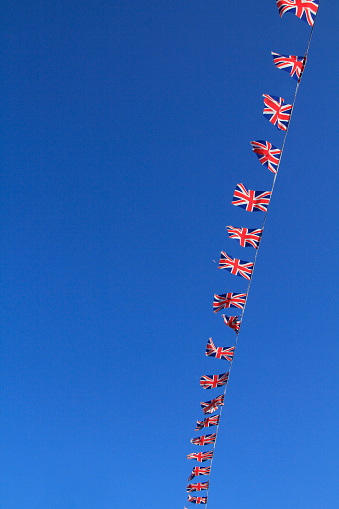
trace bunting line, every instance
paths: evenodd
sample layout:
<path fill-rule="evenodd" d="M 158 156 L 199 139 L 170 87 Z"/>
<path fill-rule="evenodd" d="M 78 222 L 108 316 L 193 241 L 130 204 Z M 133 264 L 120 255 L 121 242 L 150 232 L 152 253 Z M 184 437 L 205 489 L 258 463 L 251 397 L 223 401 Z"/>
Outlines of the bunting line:
<path fill-rule="evenodd" d="M 298 91 L 305 68 L 306 63 L 317 15 L 317 10 L 313 22 L 311 25 L 311 30 L 305 54 L 303 58 L 303 65 L 300 77 L 297 82 L 288 120 L 285 131 L 278 163 L 277 164 L 273 179 L 272 187 L 269 195 L 271 200 L 281 162 L 286 140 L 288 133 L 295 104 Z M 192 500 L 190 495 L 188 501 L 205 505 L 205 509 L 207 509 L 210 486 L 211 474 L 214 456 L 218 435 L 219 428 L 221 420 L 221 416 L 223 409 L 223 405 L 221 405 L 219 414 L 216 418 L 216 430 L 212 437 L 214 437 L 213 448 L 210 455 L 211 462 L 208 471 L 209 479 L 207 483 L 203 483 L 206 487 L 206 496 L 200 497 L 199 500 Z M 239 306 L 242 310 L 241 314 L 238 321 L 241 325 L 244 314 L 256 263 L 267 217 L 268 211 L 268 205 L 264 212 L 265 212 L 259 241 L 256 250 L 254 261 L 247 279 L 249 279 L 246 293 L 237 295 L 245 295 L 243 306 Z M 234 329 L 236 333 L 236 337 L 233 349 L 232 350 L 232 356 L 228 359 L 230 363 L 226 379 L 222 400 L 224 401 L 233 364 L 234 356 L 238 341 L 240 332 L 240 328 Z M 210 387 L 217 387 L 217 381 Z M 294 0 L 288 0 L 291 6 Z M 319 0 L 316 5 L 319 7 L 321 1 Z M 213 311 L 217 312 L 221 308 L 219 304 L 218 309 Z M 217 297 L 226 297 L 227 294 L 220 296 L 214 296 Z M 210 338 L 209 343 L 212 343 L 214 348 L 214 345 Z M 226 227 L 230 229 L 234 227 Z M 221 255 L 225 255 L 223 251 Z M 237 260 L 238 262 L 242 262 L 241 260 Z M 231 296 L 238 294 L 230 294 Z M 280 3 L 284 3 L 281 0 Z"/>

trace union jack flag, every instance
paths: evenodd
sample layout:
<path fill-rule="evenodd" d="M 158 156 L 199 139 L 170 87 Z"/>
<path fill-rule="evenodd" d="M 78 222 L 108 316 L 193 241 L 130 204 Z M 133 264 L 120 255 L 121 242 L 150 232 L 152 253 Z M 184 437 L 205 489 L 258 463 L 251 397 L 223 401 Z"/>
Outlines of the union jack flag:
<path fill-rule="evenodd" d="M 253 262 L 248 262 L 228 256 L 225 252 L 221 252 L 220 264 L 218 269 L 225 269 L 232 273 L 231 274 L 243 277 L 249 281 L 251 276 L 254 264 Z"/>
<path fill-rule="evenodd" d="M 238 316 L 233 316 L 229 317 L 229 316 L 223 314 L 222 316 L 225 324 L 231 328 L 235 330 L 236 333 L 238 333 L 240 328 L 241 321 Z"/>
<path fill-rule="evenodd" d="M 214 296 L 213 308 L 215 313 L 224 308 L 228 308 L 235 307 L 243 309 L 246 299 L 247 294 L 239 294 L 228 292 L 230 293 L 218 295 L 216 293 Z"/>
<path fill-rule="evenodd" d="M 215 357 L 218 359 L 225 359 L 229 361 L 232 361 L 235 347 L 215 347 L 214 343 L 210 337 L 206 347 L 206 356 L 210 356 Z"/>
<path fill-rule="evenodd" d="M 195 445 L 198 445 L 203 446 L 209 444 L 214 444 L 216 440 L 217 433 L 213 433 L 213 434 L 204 435 L 199 437 L 193 438 L 192 438 L 190 442 Z"/>
<path fill-rule="evenodd" d="M 306 57 L 301 56 L 287 55 L 281 55 L 277 53 L 271 52 L 276 67 L 290 73 L 290 76 L 294 78 L 295 80 L 300 81 L 301 76 L 306 62 Z"/>
<path fill-rule="evenodd" d="M 197 421 L 197 426 L 195 429 L 197 432 L 205 427 L 209 427 L 217 425 L 219 425 L 220 415 L 214 415 L 216 416 L 206 418 L 202 421 Z"/>
<path fill-rule="evenodd" d="M 206 504 L 207 502 L 207 497 L 194 497 L 189 495 L 188 497 L 188 501 L 197 504 Z"/>
<path fill-rule="evenodd" d="M 204 413 L 206 414 L 210 414 L 214 412 L 220 406 L 224 406 L 224 395 L 221 395 L 209 401 L 205 402 L 201 402 L 201 406 Z"/>
<path fill-rule="evenodd" d="M 240 246 L 245 247 L 249 247 L 251 246 L 258 250 L 259 244 L 261 240 L 263 229 L 252 229 L 236 227 L 230 226 L 226 226 L 230 240 L 233 239 L 239 240 Z"/>
<path fill-rule="evenodd" d="M 277 0 L 277 6 L 279 10 L 280 18 L 286 12 L 293 10 L 295 15 L 306 22 L 310 25 L 313 26 L 316 15 L 318 10 L 319 0 Z"/>
<path fill-rule="evenodd" d="M 187 456 L 187 459 L 193 459 L 198 461 L 199 462 L 204 462 L 208 460 L 212 459 L 213 455 L 213 451 L 207 451 L 209 452 L 204 452 L 192 453 Z"/>
<path fill-rule="evenodd" d="M 263 94 L 265 107 L 263 111 L 264 116 L 274 125 L 281 130 L 286 131 L 290 119 L 291 113 L 292 105 L 284 103 L 284 99 L 280 97 Z"/>
<path fill-rule="evenodd" d="M 217 388 L 226 384 L 228 380 L 229 372 L 218 375 L 205 375 L 200 378 L 200 386 L 205 389 Z"/>
<path fill-rule="evenodd" d="M 259 160 L 262 165 L 266 165 L 271 172 L 276 173 L 281 154 L 281 150 L 276 147 L 268 141 L 260 140 L 251 141 L 252 149 L 257 156 Z"/>
<path fill-rule="evenodd" d="M 197 491 L 208 490 L 209 486 L 209 481 L 202 483 L 188 484 L 187 488 L 187 492 L 193 492 Z"/>
<path fill-rule="evenodd" d="M 270 191 L 261 191 L 247 190 L 245 186 L 241 183 L 236 186 L 232 203 L 234 205 L 243 208 L 247 211 L 252 212 L 258 211 L 262 211 L 266 212 L 269 204 L 271 193 Z"/>
<path fill-rule="evenodd" d="M 190 476 L 187 481 L 191 481 L 194 477 L 201 475 L 210 475 L 210 471 L 211 467 L 209 466 L 207 467 L 194 467 Z"/>

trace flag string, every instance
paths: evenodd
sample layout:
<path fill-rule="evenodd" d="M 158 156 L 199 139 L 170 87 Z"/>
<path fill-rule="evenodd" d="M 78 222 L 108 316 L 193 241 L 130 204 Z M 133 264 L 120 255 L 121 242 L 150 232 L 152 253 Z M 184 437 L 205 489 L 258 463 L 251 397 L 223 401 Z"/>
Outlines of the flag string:
<path fill-rule="evenodd" d="M 301 75 L 297 83 L 290 115 L 283 140 L 280 156 L 276 171 L 273 180 L 270 197 L 270 201 L 271 201 L 283 153 L 284 148 L 290 125 L 293 112 L 298 91 L 306 64 L 309 49 L 313 33 L 316 17 L 316 15 L 312 27 L 304 57 L 304 62 Z M 246 297 L 240 318 L 241 318 L 241 325 L 245 310 L 253 275 L 261 242 L 268 213 L 268 206 L 264 218 L 262 228 L 262 234 L 255 256 L 252 270 L 247 288 Z M 220 416 L 216 431 L 216 438 L 213 445 L 213 452 L 210 466 L 209 481 L 208 488 L 206 492 L 206 498 L 205 509 L 207 509 L 211 475 L 215 449 L 216 445 L 223 407 L 221 405 L 219 416 Z M 223 396 L 225 399 L 228 384 L 238 340 L 239 339 L 240 329 L 236 333 L 236 337 L 232 359 L 230 362 L 228 380 L 225 386 Z"/>

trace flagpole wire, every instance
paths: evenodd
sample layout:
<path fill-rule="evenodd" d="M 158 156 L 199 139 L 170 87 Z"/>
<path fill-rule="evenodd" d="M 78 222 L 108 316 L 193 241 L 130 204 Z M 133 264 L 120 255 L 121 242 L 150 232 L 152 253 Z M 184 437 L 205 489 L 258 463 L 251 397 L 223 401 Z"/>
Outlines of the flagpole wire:
<path fill-rule="evenodd" d="M 281 152 L 276 172 L 274 176 L 270 197 L 270 202 L 273 193 L 279 169 L 286 140 L 291 120 L 298 91 L 306 64 L 307 57 L 313 33 L 316 17 L 315 17 L 314 21 L 309 38 L 306 50 L 304 57 L 304 64 L 301 76 L 296 86 L 294 97 L 292 105 L 290 117 L 288 123 L 282 145 Z M 253 264 L 253 268 L 248 285 L 246 294 L 246 298 L 242 312 L 240 316 L 241 320 L 241 325 L 245 310 L 252 279 L 256 262 L 264 230 L 266 220 L 268 212 L 268 207 L 264 217 L 262 228 L 262 234 L 260 242 L 256 251 L 255 258 Z M 240 332 L 240 328 L 236 333 L 236 337 L 232 359 L 230 362 L 229 375 L 225 388 L 223 395 L 225 400 L 225 398 L 228 384 L 233 362 L 236 348 Z M 216 431 L 216 439 L 213 446 L 213 453 L 210 466 L 209 483 L 210 483 L 211 474 L 214 455 L 218 434 L 223 406 L 220 407 L 219 422 Z M 206 496 L 207 496 L 205 507 L 207 509 L 208 501 L 208 497 L 210 486 L 209 484 Z M 320 4 L 320 0 L 319 1 L 318 8 Z"/>

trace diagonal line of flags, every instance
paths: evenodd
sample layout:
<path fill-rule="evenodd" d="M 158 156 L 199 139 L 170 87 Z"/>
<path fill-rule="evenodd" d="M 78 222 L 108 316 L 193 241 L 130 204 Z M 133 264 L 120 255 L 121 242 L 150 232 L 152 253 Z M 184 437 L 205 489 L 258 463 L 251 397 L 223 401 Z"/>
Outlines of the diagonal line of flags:
<path fill-rule="evenodd" d="M 216 425 L 216 432 L 192 438 L 191 443 L 198 446 L 213 445 L 213 450 L 195 452 L 188 454 L 186 459 L 192 459 L 200 463 L 211 461 L 210 466 L 200 466 L 194 467 L 188 479 L 189 484 L 186 489 L 188 493 L 206 491 L 203 495 L 188 495 L 188 502 L 207 506 L 208 494 L 210 480 L 190 482 L 197 477 L 210 475 L 222 410 L 236 346 L 259 248 L 265 223 L 268 208 L 275 183 L 298 89 L 305 66 L 315 20 L 320 0 L 275 0 L 281 17 L 286 13 L 293 13 L 312 27 L 305 55 L 301 56 L 281 54 L 272 52 L 273 61 L 277 68 L 288 72 L 297 82 L 293 104 L 285 103 L 283 98 L 276 96 L 264 94 L 264 116 L 280 130 L 284 131 L 285 135 L 281 150 L 265 140 L 251 141 L 252 150 L 258 158 L 260 163 L 268 168 L 274 175 L 271 191 L 259 191 L 247 189 L 243 183 L 237 184 L 234 193 L 232 204 L 244 209 L 249 212 L 256 212 L 260 211 L 265 213 L 263 224 L 261 228 L 251 229 L 240 227 L 226 226 L 229 238 L 239 241 L 241 247 L 252 247 L 256 250 L 254 262 L 249 262 L 234 258 L 222 251 L 218 269 L 225 269 L 234 275 L 240 276 L 249 281 L 246 293 L 227 293 L 214 295 L 213 308 L 214 314 L 225 308 L 237 308 L 242 310 L 241 316 L 232 316 L 222 315 L 225 324 L 236 332 L 235 345 L 230 347 L 216 346 L 210 337 L 206 347 L 206 356 L 228 361 L 230 364 L 228 372 L 217 375 L 203 375 L 200 379 L 200 386 L 204 389 L 213 389 L 224 386 L 224 393 L 200 404 L 205 418 L 197 423 L 195 432 Z M 219 414 L 209 415 L 220 410 Z"/>

